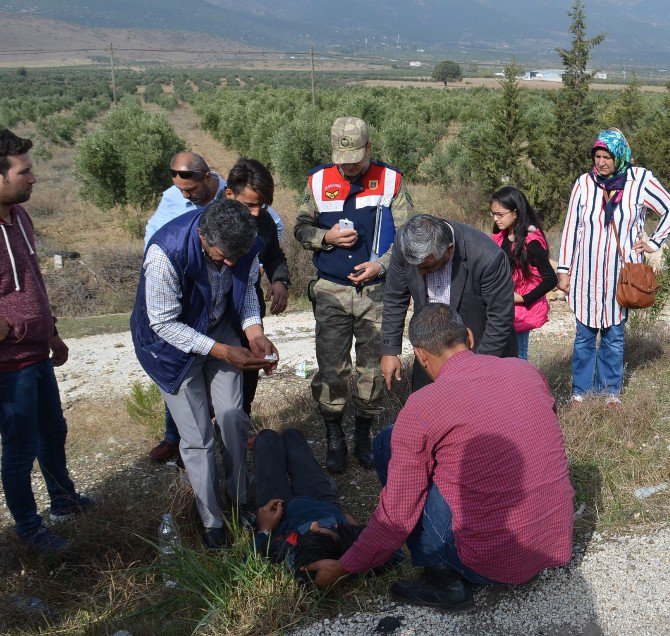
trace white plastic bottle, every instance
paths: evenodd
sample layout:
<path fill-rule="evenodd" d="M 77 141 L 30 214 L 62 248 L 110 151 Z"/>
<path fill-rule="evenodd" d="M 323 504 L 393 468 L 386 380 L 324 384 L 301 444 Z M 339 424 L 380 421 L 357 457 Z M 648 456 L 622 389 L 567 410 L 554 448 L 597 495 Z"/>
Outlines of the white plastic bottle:
<path fill-rule="evenodd" d="M 180 550 L 182 547 L 177 524 L 170 513 L 165 513 L 158 530 L 158 534 L 159 550 L 164 557 L 170 557 Z M 166 587 L 173 588 L 179 584 L 170 578 L 166 572 L 163 576 Z"/>

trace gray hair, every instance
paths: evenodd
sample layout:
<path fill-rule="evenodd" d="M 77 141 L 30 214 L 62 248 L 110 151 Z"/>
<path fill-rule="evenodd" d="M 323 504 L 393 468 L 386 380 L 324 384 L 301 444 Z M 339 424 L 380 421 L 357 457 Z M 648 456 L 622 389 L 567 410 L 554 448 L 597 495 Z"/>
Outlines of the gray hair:
<path fill-rule="evenodd" d="M 256 239 L 257 231 L 257 225 L 247 206 L 236 200 L 225 198 L 221 200 L 215 200 L 205 208 L 200 220 L 199 228 L 202 236 L 210 246 L 216 246 L 227 258 L 234 259 L 240 258 L 250 250 Z"/>
<path fill-rule="evenodd" d="M 421 348 L 433 355 L 438 356 L 448 349 L 460 344 L 468 345 L 468 335 L 466 326 L 458 313 L 448 305 L 440 303 L 429 303 L 413 315 L 409 325 L 409 338 L 413 347 Z"/>
<path fill-rule="evenodd" d="M 182 151 L 173 156 L 170 167 L 173 168 L 178 158 L 185 158 L 184 169 L 194 172 L 201 173 L 205 173 L 211 171 L 205 159 L 199 154 L 191 152 L 184 152 Z"/>
<path fill-rule="evenodd" d="M 397 240 L 404 258 L 408 264 L 417 266 L 423 263 L 428 257 L 441 258 L 453 241 L 453 233 L 447 222 L 431 215 L 419 214 L 411 217 L 398 232 Z"/>

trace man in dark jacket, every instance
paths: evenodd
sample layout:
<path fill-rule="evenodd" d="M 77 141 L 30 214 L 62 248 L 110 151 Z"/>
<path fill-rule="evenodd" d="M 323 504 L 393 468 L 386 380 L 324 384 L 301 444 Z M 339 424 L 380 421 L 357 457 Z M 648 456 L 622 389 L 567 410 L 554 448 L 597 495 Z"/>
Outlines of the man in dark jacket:
<path fill-rule="evenodd" d="M 196 503 L 204 528 L 203 539 L 208 547 L 218 548 L 224 545 L 223 517 L 218 499 L 214 436 L 210 415 L 210 405 L 214 412 L 222 437 L 227 492 L 239 509 L 246 506 L 248 499 L 248 477 L 245 464 L 249 418 L 242 409 L 242 371 L 264 368 L 268 374 L 276 367 L 277 350 L 263 333 L 255 285 L 259 267 L 257 255 L 262 243 L 256 236 L 256 224 L 247 207 L 237 200 L 215 200 L 203 211 L 190 212 L 169 222 L 153 235 L 147 247 L 131 323 L 131 328 L 136 354 L 143 368 L 158 386 L 179 430 L 181 456 L 196 497 Z M 239 346 L 242 331 L 250 348 Z"/>
<path fill-rule="evenodd" d="M 288 265 L 278 237 L 278 227 L 274 218 L 269 211 L 274 196 L 274 182 L 270 171 L 260 162 L 254 159 L 240 158 L 233 167 L 228 176 L 225 195 L 243 203 L 248 207 L 256 222 L 258 237 L 264 242 L 258 254 L 260 264 L 270 283 L 266 299 L 261 288 L 261 275 L 256 282 L 256 290 L 262 319 L 266 316 L 266 300 L 271 301 L 270 312 L 276 316 L 286 310 L 288 299 L 288 291 L 290 284 Z M 250 370 L 243 373 L 243 404 L 244 410 L 250 417 L 259 377 L 259 370 Z M 246 341 L 242 337 L 242 346 L 247 346 Z"/>
<path fill-rule="evenodd" d="M 411 297 L 416 311 L 430 302 L 440 302 L 449 305 L 458 312 L 465 324 L 473 333 L 476 352 L 502 357 L 517 356 L 517 342 L 513 326 L 514 316 L 513 284 L 508 259 L 486 234 L 465 224 L 447 221 L 423 214 L 412 217 L 398 233 L 387 275 L 382 320 L 382 373 L 389 389 L 393 378 L 400 379 L 402 342 L 405 320 Z M 415 360 L 413 375 L 413 390 L 419 389 L 431 381 Z"/>
<path fill-rule="evenodd" d="M 54 367 L 62 365 L 68 360 L 68 348 L 58 334 L 36 254 L 32 221 L 20 204 L 29 200 L 35 182 L 29 152 L 33 143 L 28 139 L 21 139 L 6 129 L 0 131 L 0 434 L 2 438 L 2 481 L 6 503 L 15 521 L 19 538 L 27 545 L 45 553 L 62 552 L 69 544 L 44 525 L 37 509 L 31 485 L 31 471 L 36 457 L 44 477 L 51 502 L 51 520 L 57 521 L 81 512 L 92 505 L 92 501 L 76 492 L 67 470 L 65 448 L 67 426 L 63 414 Z"/>

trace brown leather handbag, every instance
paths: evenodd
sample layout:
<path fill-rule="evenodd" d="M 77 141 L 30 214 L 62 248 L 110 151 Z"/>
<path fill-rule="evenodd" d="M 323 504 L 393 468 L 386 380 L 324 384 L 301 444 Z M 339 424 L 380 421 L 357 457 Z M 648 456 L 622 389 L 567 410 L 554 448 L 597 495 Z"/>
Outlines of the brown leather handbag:
<path fill-rule="evenodd" d="M 619 305 L 625 308 L 634 309 L 647 308 L 653 305 L 655 301 L 655 293 L 659 286 L 652 267 L 644 263 L 626 262 L 621 247 L 618 233 L 614 220 L 611 224 L 614 231 L 621 265 L 616 291 L 616 300 Z"/>

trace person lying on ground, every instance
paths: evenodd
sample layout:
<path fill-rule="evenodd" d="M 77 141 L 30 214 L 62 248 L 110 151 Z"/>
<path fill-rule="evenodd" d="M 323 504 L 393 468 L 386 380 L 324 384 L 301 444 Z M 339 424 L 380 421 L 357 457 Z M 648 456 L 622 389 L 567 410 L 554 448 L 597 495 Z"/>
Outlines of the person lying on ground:
<path fill-rule="evenodd" d="M 366 526 L 357 524 L 355 519 L 343 511 L 337 502 L 332 481 L 324 472 L 302 434 L 298 430 L 291 428 L 281 432 L 265 429 L 258 434 L 254 446 L 254 472 L 256 488 L 258 531 L 255 538 L 256 549 L 276 563 L 286 563 L 302 581 L 308 578 L 304 567 L 318 559 L 337 559 L 343 555 Z"/>

